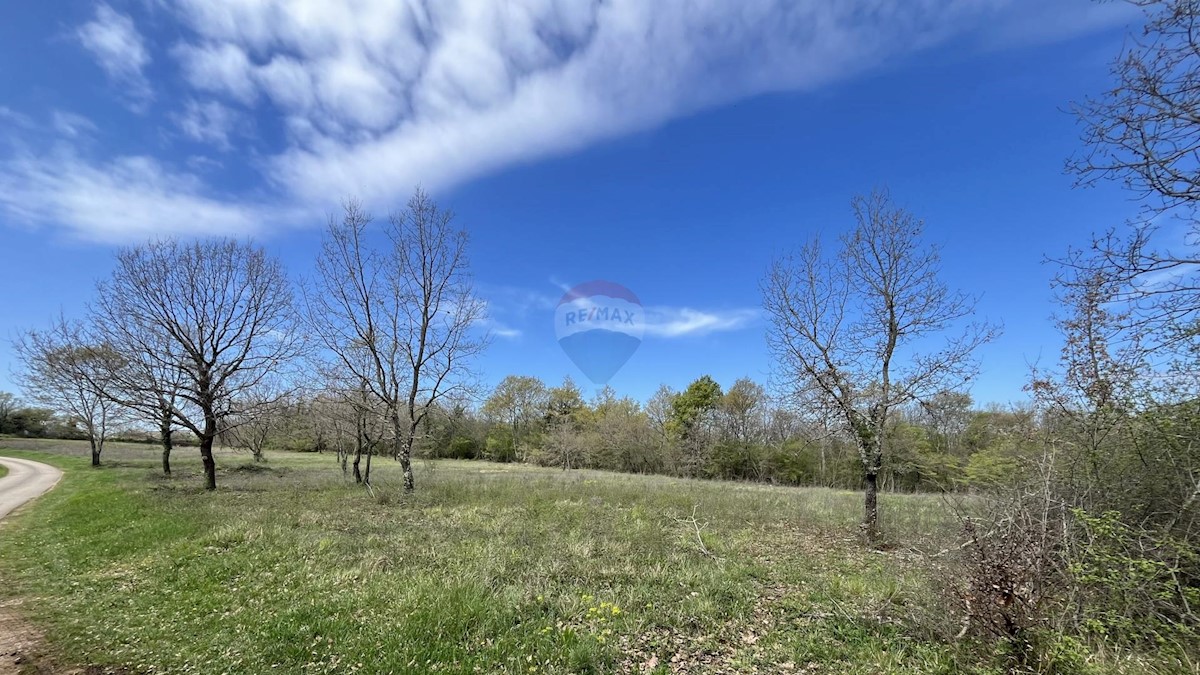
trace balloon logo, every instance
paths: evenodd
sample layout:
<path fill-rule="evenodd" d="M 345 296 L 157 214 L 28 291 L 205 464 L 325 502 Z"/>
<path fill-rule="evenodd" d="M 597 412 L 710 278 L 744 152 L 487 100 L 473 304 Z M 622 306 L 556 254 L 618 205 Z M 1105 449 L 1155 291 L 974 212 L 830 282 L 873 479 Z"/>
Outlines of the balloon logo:
<path fill-rule="evenodd" d="M 606 384 L 628 360 L 641 344 L 645 325 L 644 310 L 638 298 L 632 291 L 616 283 L 598 280 L 584 283 L 571 288 L 560 300 L 555 313 L 556 336 L 561 347 L 568 356 L 593 383 Z"/>

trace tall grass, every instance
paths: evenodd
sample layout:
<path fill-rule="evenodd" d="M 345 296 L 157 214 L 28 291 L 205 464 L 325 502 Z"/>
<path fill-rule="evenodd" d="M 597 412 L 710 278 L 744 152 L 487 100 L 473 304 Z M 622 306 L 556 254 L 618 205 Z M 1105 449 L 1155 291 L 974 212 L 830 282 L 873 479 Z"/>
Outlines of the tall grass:
<path fill-rule="evenodd" d="M 67 470 L 61 485 L 0 530 L 0 596 L 25 596 L 32 619 L 46 627 L 52 645 L 71 660 L 148 672 L 247 673 L 457 672 L 556 673 L 621 672 L 958 672 L 988 669 L 959 645 L 932 640 L 910 618 L 929 593 L 908 546 L 936 548 L 954 534 L 952 522 L 936 495 L 883 496 L 883 522 L 900 546 L 887 553 L 867 552 L 857 540 L 861 495 L 829 489 L 800 489 L 451 461 L 418 463 L 418 491 L 403 495 L 398 467 L 379 461 L 373 493 L 345 482 L 331 458 L 312 455 L 273 456 L 265 468 L 237 455 L 223 454 L 217 493 L 200 490 L 199 465 L 186 450 L 176 461 L 176 477 L 160 477 L 153 448 L 114 445 L 105 452 L 105 466 L 92 470 L 74 444 L 5 442 L 4 452 L 51 462 Z"/>

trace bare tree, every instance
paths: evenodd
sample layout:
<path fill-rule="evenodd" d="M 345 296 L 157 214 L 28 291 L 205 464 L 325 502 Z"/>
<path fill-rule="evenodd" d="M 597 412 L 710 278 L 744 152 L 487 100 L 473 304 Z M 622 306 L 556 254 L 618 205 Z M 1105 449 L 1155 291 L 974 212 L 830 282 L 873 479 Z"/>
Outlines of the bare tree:
<path fill-rule="evenodd" d="M 276 394 L 251 394 L 244 398 L 238 408 L 249 412 L 235 412 L 225 417 L 218 435 L 224 445 L 233 448 L 242 449 L 250 452 L 255 462 L 266 462 L 265 448 L 272 435 L 283 423 L 283 408 L 285 404 Z"/>
<path fill-rule="evenodd" d="M 1134 36 L 1112 65 L 1113 87 L 1101 95 L 1073 106 L 1083 128 L 1084 151 L 1067 162 L 1083 184 L 1114 179 L 1139 196 L 1151 216 L 1181 215 L 1186 223 L 1180 232 L 1160 232 L 1155 219 L 1134 226 L 1128 234 L 1112 230 L 1093 238 L 1089 248 L 1067 252 L 1056 280 L 1062 302 L 1072 313 L 1058 323 L 1067 339 L 1060 381 L 1042 376 L 1034 381 L 1035 391 L 1064 415 L 1078 420 L 1087 455 L 1109 463 L 1115 454 L 1102 441 L 1131 422 L 1125 415 L 1136 408 L 1144 419 L 1157 419 L 1163 411 L 1195 400 L 1200 387 L 1197 363 L 1200 348 L 1200 224 L 1200 96 L 1200 4 L 1191 0 L 1128 0 L 1144 10 L 1146 17 L 1140 36 Z M 1191 436 L 1185 441 L 1160 428 L 1146 450 L 1139 449 L 1141 466 L 1136 475 L 1121 475 L 1122 488 L 1149 474 L 1157 484 L 1170 484 L 1182 477 L 1187 509 L 1200 495 L 1200 485 Z M 1150 470 L 1158 452 L 1175 452 L 1169 463 L 1174 468 L 1160 477 Z M 1141 493 L 1139 506 L 1157 501 Z M 1124 438 L 1114 446 L 1131 446 Z M 1167 510 L 1179 513 L 1174 503 Z"/>
<path fill-rule="evenodd" d="M 1200 165 L 1195 161 L 1200 151 L 1200 10 L 1200 6 L 1191 0 L 1127 0 L 1145 10 L 1146 19 L 1140 36 L 1131 36 L 1127 46 L 1111 65 L 1115 85 L 1101 96 L 1075 104 L 1073 110 L 1082 125 L 1086 151 L 1068 161 L 1068 167 L 1079 175 L 1081 183 L 1090 184 L 1100 179 L 1117 179 L 1142 196 L 1156 198 L 1149 208 L 1157 211 L 1178 206 L 1194 207 L 1200 200 Z"/>
<path fill-rule="evenodd" d="M 90 444 L 92 466 L 98 466 L 106 440 L 121 419 L 122 408 L 110 394 L 114 374 L 123 368 L 121 356 L 108 344 L 91 342 L 83 323 L 58 317 L 48 329 L 42 331 L 32 330 L 15 339 L 13 347 L 23 367 L 20 375 L 24 387 L 39 404 L 66 413 L 83 425 Z"/>
<path fill-rule="evenodd" d="M 795 254 L 775 261 L 763 283 L 764 305 L 771 319 L 768 341 L 787 389 L 801 409 L 835 424 L 855 441 L 861 463 L 865 488 L 864 531 L 870 542 L 878 541 L 877 478 L 886 454 L 887 428 L 893 409 L 963 387 L 978 370 L 971 353 L 995 335 L 995 327 L 973 323 L 932 351 L 922 351 L 932 336 L 941 335 L 972 313 L 974 303 L 968 296 L 950 291 L 938 278 L 940 260 L 937 248 L 922 245 L 923 222 L 893 204 L 885 190 L 852 200 L 857 227 L 841 238 L 841 248 L 836 256 L 827 256 L 815 238 Z"/>
<path fill-rule="evenodd" d="M 344 474 L 352 470 L 354 482 L 370 486 L 371 459 L 379 452 L 379 447 L 386 439 L 390 424 L 386 409 L 374 393 L 370 381 L 360 375 L 370 370 L 368 350 L 359 348 L 353 350 L 346 355 L 366 359 L 352 372 L 339 363 L 319 362 L 316 369 L 325 377 L 325 398 L 322 408 L 324 419 L 336 448 L 339 462 Z"/>
<path fill-rule="evenodd" d="M 349 392 L 346 398 L 349 404 L 346 408 L 351 412 L 350 418 L 353 422 L 354 456 L 352 467 L 352 474 L 356 483 L 370 485 L 372 459 L 385 436 L 386 419 L 380 415 L 378 407 L 370 395 L 370 391 L 366 383 L 360 381 L 359 386 Z"/>
<path fill-rule="evenodd" d="M 588 446 L 588 440 L 587 433 L 570 422 L 561 422 L 548 428 L 543 444 L 543 449 L 547 463 L 558 464 L 565 471 L 569 470 L 580 465 Z"/>
<path fill-rule="evenodd" d="M 1102 180 L 1116 180 L 1140 197 L 1151 216 L 1173 211 L 1186 217 L 1185 231 L 1178 241 L 1151 243 L 1162 236 L 1153 221 L 1136 225 L 1128 235 L 1111 230 L 1094 238 L 1089 249 L 1069 252 L 1058 280 L 1060 287 L 1091 283 L 1102 274 L 1104 284 L 1113 286 L 1111 301 L 1128 307 L 1119 328 L 1129 335 L 1140 335 L 1144 352 L 1164 355 L 1194 347 L 1200 310 L 1200 223 L 1195 217 L 1200 201 L 1200 59 L 1200 4 L 1189 0 L 1128 0 L 1143 9 L 1147 18 L 1139 35 L 1132 36 L 1111 67 L 1114 85 L 1103 94 L 1072 106 L 1083 128 L 1084 150 L 1068 161 L 1068 168 L 1078 175 L 1080 184 L 1090 185 Z"/>
<path fill-rule="evenodd" d="M 261 391 L 264 381 L 276 379 L 303 347 L 293 314 L 291 288 L 280 264 L 256 246 L 229 239 L 212 239 L 189 243 L 167 239 L 120 250 L 111 278 L 99 284 L 95 315 L 104 339 L 146 371 L 157 370 L 178 386 L 171 409 L 174 420 L 198 436 L 207 489 L 217 487 L 212 444 L 232 416 L 253 417 L 266 400 L 249 394 Z M 122 386 L 144 402 L 160 402 L 163 382 L 148 378 L 140 386 L 132 376 Z"/>
<path fill-rule="evenodd" d="M 366 242 L 372 218 L 357 201 L 347 201 L 341 221 L 331 219 L 313 283 L 304 295 L 309 328 L 351 381 L 364 384 L 384 408 L 392 429 L 392 454 L 402 464 L 405 490 L 414 489 L 410 455 L 421 424 L 438 400 L 460 392 L 467 383 L 469 360 L 484 348 L 486 341 L 472 336 L 472 328 L 483 317 L 484 305 L 474 294 L 468 270 L 466 232 L 454 228 L 452 213 L 439 208 L 426 193 L 417 189 L 403 212 L 391 216 L 385 229 L 391 246 L 379 251 Z"/>
<path fill-rule="evenodd" d="M 766 392 L 762 387 L 747 377 L 738 379 L 725 393 L 719 405 L 719 409 L 722 425 L 722 433 L 726 438 L 745 443 L 758 441 L 762 438 L 766 424 L 765 418 Z"/>
<path fill-rule="evenodd" d="M 142 335 L 144 348 L 123 350 L 120 369 L 112 373 L 107 393 L 112 399 L 131 412 L 135 417 L 157 429 L 161 446 L 161 462 L 164 475 L 171 476 L 170 462 L 176 425 L 174 414 L 181 386 L 182 370 L 175 365 L 179 360 L 175 355 L 177 348 L 168 335 L 148 335 Z M 93 311 L 92 321 L 101 334 L 112 336 L 121 333 L 107 324 L 109 317 L 103 313 Z M 153 347 L 149 347 L 150 342 L 158 342 Z"/>

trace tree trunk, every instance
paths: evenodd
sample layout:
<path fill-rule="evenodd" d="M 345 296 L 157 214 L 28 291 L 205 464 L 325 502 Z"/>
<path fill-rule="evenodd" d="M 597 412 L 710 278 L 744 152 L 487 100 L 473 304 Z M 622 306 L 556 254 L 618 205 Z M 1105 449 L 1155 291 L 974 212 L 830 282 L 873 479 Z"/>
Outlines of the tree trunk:
<path fill-rule="evenodd" d="M 402 467 L 404 488 L 405 492 L 412 492 L 415 487 L 411 464 L 411 452 L 418 424 L 415 420 L 411 421 L 406 430 L 402 426 L 398 411 L 393 416 L 393 426 L 395 433 L 393 455 L 399 461 Z"/>
<path fill-rule="evenodd" d="M 97 443 L 96 437 L 89 427 L 89 439 L 91 455 L 91 465 L 94 467 L 100 466 L 100 449 Z"/>
<path fill-rule="evenodd" d="M 867 470 L 864 475 L 865 483 L 865 490 L 863 530 L 869 544 L 873 545 L 878 542 L 879 537 L 877 500 L 878 488 L 878 476 L 876 471 Z"/>
<path fill-rule="evenodd" d="M 216 490 L 215 465 L 212 449 L 214 437 L 207 435 L 201 438 L 200 445 L 200 450 L 205 476 L 205 488 L 208 490 Z"/>
<path fill-rule="evenodd" d="M 368 448 L 366 455 L 367 458 L 364 472 L 362 478 L 363 483 L 370 486 L 370 478 L 371 462 L 373 451 Z"/>
<path fill-rule="evenodd" d="M 163 416 L 160 427 L 160 437 L 162 448 L 162 466 L 164 475 L 171 476 L 170 459 L 170 455 L 173 448 L 173 443 L 170 412 L 166 412 Z"/>
<path fill-rule="evenodd" d="M 355 454 L 353 464 L 353 476 L 356 484 L 360 484 L 365 481 L 360 470 L 360 464 L 364 443 L 364 425 L 363 416 L 360 410 L 357 415 L 356 424 L 355 449 Z"/>
<path fill-rule="evenodd" d="M 412 492 L 415 486 L 411 463 L 411 452 L 413 439 L 410 435 L 405 440 L 401 449 L 399 457 L 403 473 L 404 492 Z"/>

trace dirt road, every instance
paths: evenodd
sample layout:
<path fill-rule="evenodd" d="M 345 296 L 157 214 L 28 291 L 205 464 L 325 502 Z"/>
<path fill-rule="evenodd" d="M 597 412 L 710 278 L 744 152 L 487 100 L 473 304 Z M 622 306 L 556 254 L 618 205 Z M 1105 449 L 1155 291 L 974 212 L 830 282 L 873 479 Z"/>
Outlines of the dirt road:
<path fill-rule="evenodd" d="M 8 470 L 8 474 L 0 480 L 0 520 L 26 502 L 42 494 L 54 486 L 62 476 L 62 472 L 54 467 L 38 462 L 28 460 L 4 457 L 0 457 L 0 465 L 4 465 Z"/>
<path fill-rule="evenodd" d="M 27 672 L 40 673 L 82 673 L 82 670 L 58 668 L 48 662 L 38 663 L 42 637 L 39 631 L 22 619 L 19 613 L 20 599 L 10 599 L 0 603 L 0 675 L 16 675 Z M 62 475 L 62 471 L 43 463 L 20 459 L 0 457 L 0 464 L 8 468 L 8 474 L 0 479 L 0 519 L 30 500 L 42 494 L 54 486 Z"/>

